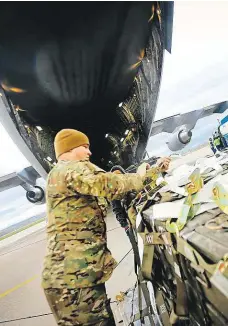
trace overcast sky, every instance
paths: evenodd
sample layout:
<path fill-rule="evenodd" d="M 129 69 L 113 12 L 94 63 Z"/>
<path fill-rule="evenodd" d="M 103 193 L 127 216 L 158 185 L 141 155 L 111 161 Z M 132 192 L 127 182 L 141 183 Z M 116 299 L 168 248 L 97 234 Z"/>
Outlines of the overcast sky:
<path fill-rule="evenodd" d="M 228 2 L 220 1 L 205 1 L 200 2 L 196 1 L 175 2 L 175 8 L 172 51 L 171 55 L 166 52 L 165 57 L 162 84 L 160 94 L 155 120 L 163 118 L 174 114 L 186 112 L 204 107 L 228 99 L 228 44 L 227 40 L 228 22 Z M 1 154 L 0 167 L 0 175 L 8 173 L 25 166 L 29 164 L 13 143 L 0 124 L 0 150 Z M 195 134 L 193 131 L 193 142 L 199 138 L 206 139 L 214 128 L 213 117 L 209 117 L 205 122 L 201 121 L 196 125 Z M 152 151 L 167 151 L 167 147 L 162 147 L 158 146 L 158 139 L 164 143 L 168 135 L 158 135 L 156 142 L 156 148 Z"/>
<path fill-rule="evenodd" d="M 165 56 L 160 95 L 155 120 L 178 113 L 187 112 L 228 99 L 228 44 L 227 40 L 228 22 L 228 2 L 220 1 L 186 1 L 174 3 L 175 12 L 173 30 L 172 55 L 166 52 Z"/>

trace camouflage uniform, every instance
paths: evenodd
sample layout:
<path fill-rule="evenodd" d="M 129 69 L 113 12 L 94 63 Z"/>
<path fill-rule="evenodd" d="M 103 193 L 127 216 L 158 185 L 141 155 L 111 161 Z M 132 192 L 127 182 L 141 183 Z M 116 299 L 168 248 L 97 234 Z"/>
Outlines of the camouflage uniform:
<path fill-rule="evenodd" d="M 119 199 L 127 192 L 133 190 L 140 191 L 143 187 L 142 178 L 137 174 L 116 175 L 110 172 L 106 173 L 95 165 L 87 161 L 68 162 L 60 161 L 49 174 L 47 188 L 47 204 L 48 214 L 47 237 L 47 251 L 44 262 L 44 268 L 42 276 L 42 283 L 47 299 L 59 325 L 111 325 L 112 316 L 107 298 L 104 284 L 110 277 L 117 264 L 107 247 L 106 238 L 106 226 L 104 220 L 105 215 L 104 202 L 100 197 L 106 197 L 110 200 Z"/>
<path fill-rule="evenodd" d="M 59 326 L 86 325 L 109 326 L 114 326 L 115 324 L 113 315 L 110 306 L 110 302 L 107 298 L 105 284 L 101 284 L 93 287 L 82 288 L 78 289 L 70 289 L 66 288 L 62 289 L 46 289 L 45 292 L 46 298 Z"/>

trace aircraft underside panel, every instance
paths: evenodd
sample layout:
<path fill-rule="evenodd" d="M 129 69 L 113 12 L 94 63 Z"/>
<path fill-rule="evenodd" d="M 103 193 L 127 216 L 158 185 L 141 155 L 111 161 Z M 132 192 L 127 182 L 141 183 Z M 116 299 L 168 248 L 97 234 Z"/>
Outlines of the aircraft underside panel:
<path fill-rule="evenodd" d="M 156 108 L 162 71 L 163 54 L 167 41 L 167 13 L 170 5 L 166 8 L 166 3 L 150 2 L 77 3 L 63 4 L 37 3 L 12 4 L 4 2 L 0 17 L 0 83 L 10 104 L 10 113 L 18 130 L 28 146 L 47 172 L 55 160 L 53 146 L 54 135 L 62 128 L 75 128 L 87 133 L 90 139 L 94 162 L 106 169 L 115 164 L 120 164 L 126 167 L 143 157 Z"/>

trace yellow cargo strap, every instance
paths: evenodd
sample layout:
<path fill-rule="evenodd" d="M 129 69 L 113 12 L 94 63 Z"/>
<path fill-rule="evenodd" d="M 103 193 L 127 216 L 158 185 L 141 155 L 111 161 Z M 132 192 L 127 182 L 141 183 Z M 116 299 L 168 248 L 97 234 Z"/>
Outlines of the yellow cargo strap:
<path fill-rule="evenodd" d="M 228 193 L 226 189 L 225 189 L 223 185 L 218 182 L 217 181 L 214 185 L 212 192 L 213 192 L 213 198 L 215 202 L 218 206 L 224 213 L 228 215 Z"/>
<path fill-rule="evenodd" d="M 188 194 L 184 202 L 178 218 L 176 222 L 171 222 L 171 219 L 167 220 L 166 223 L 166 229 L 171 233 L 176 233 L 183 229 L 186 224 L 188 220 L 192 219 L 196 214 L 198 209 L 200 208 L 200 204 L 193 204 L 193 201 L 199 190 L 202 189 L 203 185 L 203 180 L 200 174 L 200 170 L 198 168 L 193 171 L 189 178 L 190 182 L 186 187 L 186 190 Z"/>

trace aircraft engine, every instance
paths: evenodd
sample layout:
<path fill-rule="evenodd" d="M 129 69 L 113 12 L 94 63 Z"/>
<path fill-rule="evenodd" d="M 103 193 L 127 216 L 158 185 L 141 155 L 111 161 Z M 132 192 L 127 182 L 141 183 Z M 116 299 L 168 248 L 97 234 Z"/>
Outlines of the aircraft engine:
<path fill-rule="evenodd" d="M 187 129 L 186 127 L 182 127 L 182 128 L 174 132 L 167 143 L 168 147 L 171 151 L 176 151 L 180 150 L 186 146 L 191 140 L 192 136 L 192 131 Z"/>
<path fill-rule="evenodd" d="M 22 186 L 26 192 L 26 197 L 28 201 L 34 204 L 44 204 L 45 202 L 45 180 L 39 176 L 39 175 L 31 165 L 30 167 L 24 168 L 23 170 L 16 172 L 17 176 L 20 180 L 20 186 Z"/>
<path fill-rule="evenodd" d="M 26 197 L 28 201 L 34 204 L 44 204 L 45 202 L 45 192 L 43 188 L 39 186 L 35 186 L 26 191 Z"/>

